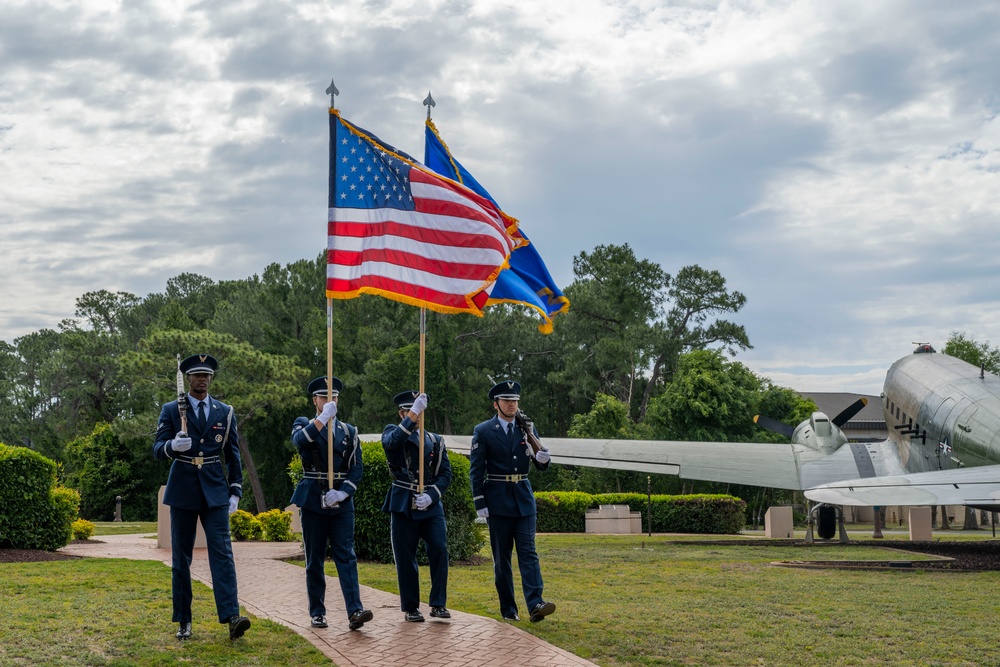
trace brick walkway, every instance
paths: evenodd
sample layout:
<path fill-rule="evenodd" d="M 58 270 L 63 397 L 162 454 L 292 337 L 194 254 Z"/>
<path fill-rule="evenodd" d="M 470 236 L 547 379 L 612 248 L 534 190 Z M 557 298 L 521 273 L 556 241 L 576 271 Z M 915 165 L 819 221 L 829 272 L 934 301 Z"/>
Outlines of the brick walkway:
<path fill-rule="evenodd" d="M 279 560 L 299 555 L 302 549 L 298 543 L 234 543 L 240 602 L 252 615 L 285 625 L 304 637 L 340 667 L 383 667 L 418 664 L 424 667 L 597 667 L 592 663 L 551 645 L 509 624 L 492 619 L 452 610 L 452 619 L 447 621 L 427 618 L 426 623 L 404 623 L 397 595 L 361 586 L 362 603 L 374 612 L 374 619 L 358 631 L 349 632 L 338 580 L 327 575 L 327 596 L 329 628 L 316 630 L 309 625 L 304 568 Z M 82 556 L 160 561 L 170 566 L 171 550 L 157 548 L 156 540 L 137 535 L 101 536 L 101 542 L 68 545 L 60 551 Z M 192 575 L 210 587 L 211 579 L 205 548 L 194 550 Z"/>

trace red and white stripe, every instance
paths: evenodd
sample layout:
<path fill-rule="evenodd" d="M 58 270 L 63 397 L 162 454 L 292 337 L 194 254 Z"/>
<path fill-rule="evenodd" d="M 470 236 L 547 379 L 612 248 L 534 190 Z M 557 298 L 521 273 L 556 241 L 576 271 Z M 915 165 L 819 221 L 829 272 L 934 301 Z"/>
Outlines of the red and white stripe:
<path fill-rule="evenodd" d="M 498 271 L 518 242 L 507 233 L 505 219 L 491 202 L 456 183 L 414 167 L 410 171 L 411 190 L 414 198 L 415 210 L 351 208 L 329 208 L 327 286 L 328 297 L 347 298 L 368 292 L 420 303 L 433 310 L 478 312 L 484 305 Z"/>

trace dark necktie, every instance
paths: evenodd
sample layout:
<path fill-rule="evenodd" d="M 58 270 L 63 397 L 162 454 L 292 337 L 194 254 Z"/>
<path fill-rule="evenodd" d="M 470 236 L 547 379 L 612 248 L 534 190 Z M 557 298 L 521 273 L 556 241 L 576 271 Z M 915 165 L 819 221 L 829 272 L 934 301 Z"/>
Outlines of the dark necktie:
<path fill-rule="evenodd" d="M 204 431 L 206 424 L 205 401 L 200 402 L 197 410 L 198 416 L 198 423 L 200 431 Z"/>
<path fill-rule="evenodd" d="M 513 423 L 508 423 L 507 426 L 507 435 L 509 442 L 512 438 L 513 430 Z"/>

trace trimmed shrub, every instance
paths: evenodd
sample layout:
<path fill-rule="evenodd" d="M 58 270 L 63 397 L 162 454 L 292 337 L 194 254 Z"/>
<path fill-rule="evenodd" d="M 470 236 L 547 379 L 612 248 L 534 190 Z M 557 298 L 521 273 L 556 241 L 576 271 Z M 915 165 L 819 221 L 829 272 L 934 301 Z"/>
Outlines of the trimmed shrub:
<path fill-rule="evenodd" d="M 72 524 L 78 515 L 80 495 L 74 490 L 56 486 L 56 463 L 29 449 L 0 444 L 0 548 L 55 550 L 68 544 L 72 537 Z"/>
<path fill-rule="evenodd" d="M 586 510 L 594 506 L 593 495 L 581 492 L 537 492 L 535 495 L 537 511 L 537 532 L 585 532 L 585 516 Z"/>
<path fill-rule="evenodd" d="M 291 523 L 292 517 L 291 513 L 280 509 L 275 509 L 260 513 L 255 517 L 262 527 L 263 531 L 263 540 L 271 542 L 287 542 L 295 539 L 291 531 Z"/>
<path fill-rule="evenodd" d="M 263 537 L 264 529 L 260 521 L 250 513 L 244 510 L 238 510 L 229 516 L 231 536 L 235 541 L 258 541 Z"/>
<path fill-rule="evenodd" d="M 698 494 L 681 496 L 652 495 L 652 531 L 657 532 L 670 532 L 716 534 L 739 534 L 745 523 L 745 501 L 733 496 Z M 592 495 L 579 492 L 540 492 L 535 494 L 538 508 L 538 532 L 584 532 L 586 509 L 595 509 L 602 505 L 628 505 L 631 511 L 637 511 L 641 513 L 643 530 L 647 529 L 649 499 L 647 495 L 638 493 L 604 494 Z"/>
<path fill-rule="evenodd" d="M 364 477 L 354 498 L 355 510 L 355 550 L 359 558 L 386 563 L 393 562 L 390 534 L 390 516 L 381 509 L 391 482 L 384 451 L 380 442 L 362 443 Z M 448 457 L 452 470 L 452 482 L 442 499 L 448 533 L 447 542 L 450 561 L 467 560 L 482 548 L 484 541 L 482 529 L 474 523 L 476 516 L 469 481 L 469 461 L 465 457 L 452 454 Z M 419 562 L 426 562 L 425 549 L 418 549 Z"/>
<path fill-rule="evenodd" d="M 71 528 L 74 541 L 75 540 L 87 540 L 94 535 L 95 528 L 95 524 L 85 519 L 78 519 L 73 522 Z"/>

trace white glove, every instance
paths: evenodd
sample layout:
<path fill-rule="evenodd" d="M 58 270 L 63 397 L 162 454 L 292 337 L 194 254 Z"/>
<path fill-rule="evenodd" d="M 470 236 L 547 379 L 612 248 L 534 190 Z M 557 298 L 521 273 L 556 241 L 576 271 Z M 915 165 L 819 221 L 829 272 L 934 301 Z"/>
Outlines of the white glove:
<path fill-rule="evenodd" d="M 233 514 L 238 508 L 239 501 L 239 497 L 235 496 L 236 495 L 231 495 L 229 499 L 229 514 Z"/>
<path fill-rule="evenodd" d="M 479 509 L 476 511 L 479 518 L 483 518 L 484 519 L 488 518 L 489 514 L 488 508 L 483 507 L 485 508 Z"/>
<path fill-rule="evenodd" d="M 328 507 L 344 501 L 348 498 L 348 494 L 336 489 L 332 489 L 326 492 L 325 497 L 326 504 Z"/>
<path fill-rule="evenodd" d="M 424 393 L 420 393 L 415 399 L 413 404 L 410 409 L 413 413 L 419 416 L 422 411 L 426 409 L 428 401 L 428 396 Z"/>
<path fill-rule="evenodd" d="M 319 415 L 315 418 L 322 424 L 325 425 L 332 419 L 336 417 L 337 411 L 337 403 L 333 401 L 325 403 L 323 408 Z"/>
<path fill-rule="evenodd" d="M 550 460 L 550 453 L 546 450 L 539 450 L 535 455 L 535 459 L 537 463 L 542 464 L 547 464 Z"/>
<path fill-rule="evenodd" d="M 185 452 L 192 448 L 192 441 L 185 432 L 182 431 L 177 433 L 176 437 L 170 441 L 171 449 L 175 452 Z"/>
<path fill-rule="evenodd" d="M 414 502 L 416 509 L 422 511 L 427 509 L 431 505 L 432 501 L 431 497 L 426 493 L 421 493 L 415 497 Z"/>

